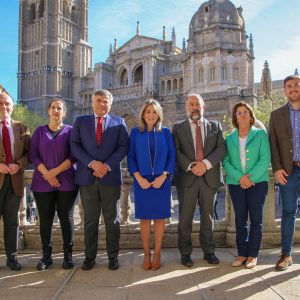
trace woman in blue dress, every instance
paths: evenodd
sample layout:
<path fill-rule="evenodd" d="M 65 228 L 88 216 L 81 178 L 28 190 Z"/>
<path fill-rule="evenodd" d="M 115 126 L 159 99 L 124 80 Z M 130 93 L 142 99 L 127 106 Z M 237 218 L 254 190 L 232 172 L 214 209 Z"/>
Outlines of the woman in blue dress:
<path fill-rule="evenodd" d="M 170 204 L 171 192 L 171 180 L 170 175 L 174 173 L 175 159 L 175 152 L 174 145 L 171 133 L 169 129 L 162 126 L 163 113 L 160 105 L 155 99 L 151 99 L 145 101 L 140 113 L 139 122 L 139 126 L 131 130 L 128 157 L 128 165 L 130 173 L 134 178 L 134 188 L 135 214 L 136 218 L 140 219 L 140 229 L 144 252 L 143 268 L 147 270 L 151 269 L 156 270 L 160 268 L 160 257 L 165 225 L 165 219 L 171 216 Z M 154 254 L 151 262 L 150 244 L 151 222 L 154 219 Z"/>

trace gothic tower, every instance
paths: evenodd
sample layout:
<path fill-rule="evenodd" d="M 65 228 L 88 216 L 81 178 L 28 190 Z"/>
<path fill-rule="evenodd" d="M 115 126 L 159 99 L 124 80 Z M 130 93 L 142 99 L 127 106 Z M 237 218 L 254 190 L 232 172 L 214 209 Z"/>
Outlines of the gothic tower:
<path fill-rule="evenodd" d="M 92 67 L 92 47 L 87 43 L 88 31 L 87 19 L 88 15 L 88 0 L 20 0 L 19 11 L 19 52 L 18 83 L 18 101 L 28 106 L 28 108 L 40 112 L 45 116 L 47 115 L 47 106 L 50 100 L 54 97 L 62 98 L 66 101 L 70 114 L 73 115 L 73 107 L 79 100 L 80 85 Z"/>
<path fill-rule="evenodd" d="M 261 86 L 261 95 L 262 95 L 267 98 L 267 97 L 271 95 L 272 91 L 272 84 L 271 73 L 269 67 L 269 65 L 267 61 L 265 61 L 263 71 L 262 69 Z"/>

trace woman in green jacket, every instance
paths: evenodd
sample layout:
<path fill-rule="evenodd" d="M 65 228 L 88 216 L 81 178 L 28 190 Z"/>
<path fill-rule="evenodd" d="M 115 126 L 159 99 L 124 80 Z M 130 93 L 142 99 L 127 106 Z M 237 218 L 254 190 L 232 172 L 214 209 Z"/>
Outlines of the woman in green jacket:
<path fill-rule="evenodd" d="M 262 236 L 262 224 L 263 208 L 268 189 L 268 169 L 270 162 L 270 148 L 267 134 L 264 130 L 254 127 L 255 119 L 254 113 L 250 105 L 244 102 L 239 102 L 233 107 L 232 118 L 232 124 L 236 128 L 231 134 L 226 137 L 227 154 L 223 161 L 223 165 L 226 171 L 226 181 L 232 201 L 235 213 L 236 233 L 236 239 L 238 254 L 231 266 L 237 267 L 246 264 L 246 268 L 252 268 L 256 266 L 257 262 L 257 258 L 260 247 Z M 248 214 L 250 221 L 250 229 L 248 232 Z"/>

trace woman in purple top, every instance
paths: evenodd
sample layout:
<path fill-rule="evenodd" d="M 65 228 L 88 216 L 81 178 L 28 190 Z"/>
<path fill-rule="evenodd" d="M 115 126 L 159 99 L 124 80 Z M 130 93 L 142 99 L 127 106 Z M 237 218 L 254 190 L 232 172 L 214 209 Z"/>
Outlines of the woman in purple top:
<path fill-rule="evenodd" d="M 74 171 L 73 158 L 70 152 L 70 143 L 69 143 L 72 127 L 68 125 L 63 124 L 63 119 L 66 114 L 66 107 L 64 101 L 60 99 L 53 99 L 49 104 L 48 109 L 49 121 L 48 125 L 44 125 L 37 128 L 33 134 L 31 140 L 29 157 L 35 168 L 33 176 L 31 188 L 34 194 L 40 218 L 40 232 L 42 243 L 43 256 L 37 265 L 37 270 L 46 270 L 52 263 L 52 226 L 56 210 L 60 221 L 63 239 L 64 257 L 62 267 L 68 269 L 73 267 L 72 253 L 74 226 L 74 221 L 73 217 L 74 205 L 77 194 L 77 187 L 74 183 Z"/>

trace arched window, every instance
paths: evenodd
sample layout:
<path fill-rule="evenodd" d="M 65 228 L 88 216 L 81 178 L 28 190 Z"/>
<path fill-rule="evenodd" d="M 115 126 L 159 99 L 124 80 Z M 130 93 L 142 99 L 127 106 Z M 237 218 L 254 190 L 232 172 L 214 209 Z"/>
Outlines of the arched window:
<path fill-rule="evenodd" d="M 126 69 L 125 68 L 121 71 L 120 80 L 120 85 L 128 85 L 128 74 Z"/>
<path fill-rule="evenodd" d="M 167 93 L 170 94 L 171 94 L 171 80 L 168 80 L 167 83 Z"/>
<path fill-rule="evenodd" d="M 134 81 L 134 83 L 139 83 L 139 84 L 143 82 L 143 65 L 139 65 L 141 66 L 138 66 L 134 72 L 134 77 L 133 75 Z"/>
<path fill-rule="evenodd" d="M 200 68 L 198 72 L 198 81 L 201 83 L 205 82 L 204 81 L 204 71 L 203 67 L 200 67 Z"/>
<path fill-rule="evenodd" d="M 165 94 L 165 81 L 162 81 L 161 84 L 161 94 Z"/>
<path fill-rule="evenodd" d="M 209 81 L 212 82 L 216 80 L 216 69 L 214 65 L 210 65 L 209 70 Z"/>
<path fill-rule="evenodd" d="M 33 21 L 36 17 L 36 6 L 33 2 L 33 4 L 31 4 L 29 13 L 29 17 L 30 21 Z"/>
<path fill-rule="evenodd" d="M 180 78 L 179 83 L 179 92 L 183 92 L 183 78 Z"/>
<path fill-rule="evenodd" d="M 239 71 L 238 67 L 234 66 L 236 67 L 233 67 L 233 81 L 238 81 L 239 79 Z"/>
<path fill-rule="evenodd" d="M 77 15 L 77 10 L 75 5 L 73 5 L 71 11 L 71 20 L 75 23 L 77 23 L 78 20 Z"/>
<path fill-rule="evenodd" d="M 223 81 L 227 81 L 227 66 L 225 65 L 223 65 L 221 69 L 221 80 Z"/>
<path fill-rule="evenodd" d="M 179 80 L 175 79 L 173 81 L 173 91 L 177 91 L 178 87 L 178 81 Z"/>

